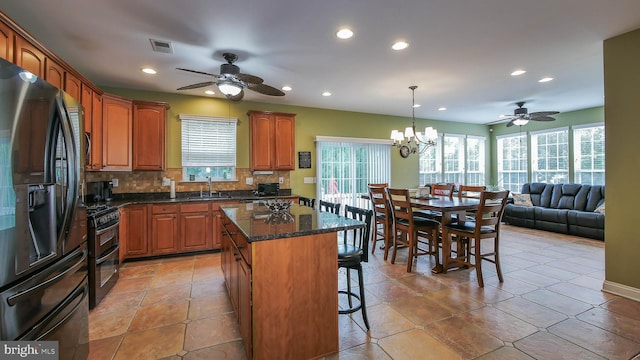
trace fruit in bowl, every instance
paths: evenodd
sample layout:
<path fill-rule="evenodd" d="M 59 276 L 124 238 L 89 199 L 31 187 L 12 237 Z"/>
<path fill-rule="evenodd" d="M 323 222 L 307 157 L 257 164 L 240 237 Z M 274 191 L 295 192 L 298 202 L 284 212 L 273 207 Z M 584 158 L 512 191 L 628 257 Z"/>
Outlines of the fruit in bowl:
<path fill-rule="evenodd" d="M 275 199 L 277 200 L 265 200 L 264 204 L 271 212 L 278 213 L 285 212 L 289 210 L 293 203 L 293 201 L 286 201 L 279 199 Z"/>

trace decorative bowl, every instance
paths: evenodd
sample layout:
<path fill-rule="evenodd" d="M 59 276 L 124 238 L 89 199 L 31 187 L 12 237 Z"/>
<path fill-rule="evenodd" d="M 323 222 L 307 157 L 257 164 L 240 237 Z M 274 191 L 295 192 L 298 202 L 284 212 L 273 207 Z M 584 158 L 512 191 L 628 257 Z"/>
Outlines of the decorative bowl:
<path fill-rule="evenodd" d="M 264 204 L 270 211 L 274 213 L 278 213 L 287 212 L 292 205 L 294 201 L 284 201 L 279 199 L 277 200 L 265 200 Z"/>

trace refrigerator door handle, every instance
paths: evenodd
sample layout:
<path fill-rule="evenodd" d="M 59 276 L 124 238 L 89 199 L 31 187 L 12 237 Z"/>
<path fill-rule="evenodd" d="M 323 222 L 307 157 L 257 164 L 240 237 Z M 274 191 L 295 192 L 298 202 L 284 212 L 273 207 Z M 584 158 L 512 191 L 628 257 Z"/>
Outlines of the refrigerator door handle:
<path fill-rule="evenodd" d="M 25 298 L 30 297 L 32 293 L 51 286 L 63 279 L 67 276 L 73 274 L 78 271 L 81 267 L 86 266 L 87 262 L 86 260 L 87 258 L 88 252 L 86 248 L 83 248 L 82 251 L 75 255 L 75 257 L 81 257 L 76 263 L 59 274 L 43 282 L 41 282 L 37 285 L 21 291 L 11 296 L 7 300 L 7 302 L 11 307 L 20 302 Z"/>

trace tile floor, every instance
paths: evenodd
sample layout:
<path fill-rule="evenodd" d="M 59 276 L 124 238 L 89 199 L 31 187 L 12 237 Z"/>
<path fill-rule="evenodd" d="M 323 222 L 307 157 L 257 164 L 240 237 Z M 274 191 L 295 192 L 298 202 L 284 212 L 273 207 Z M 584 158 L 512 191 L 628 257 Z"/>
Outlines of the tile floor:
<path fill-rule="evenodd" d="M 421 257 L 410 274 L 406 272 L 404 251 L 400 251 L 395 266 L 383 260 L 380 249 L 370 260 L 365 270 L 367 308 L 371 330 L 365 333 L 360 313 L 339 316 L 340 352 L 326 359 L 632 359 L 640 353 L 640 303 L 600 291 L 604 277 L 604 242 L 508 226 L 503 226 L 501 242 L 502 260 L 505 283 L 498 283 L 492 263 L 485 266 L 485 289 L 477 287 L 475 270 L 455 270 L 445 274 L 431 275 L 432 259 Z M 220 254 L 200 255 L 124 263 L 116 286 L 98 307 L 90 312 L 90 359 L 245 359 L 245 355 L 220 268 Z M 341 287 L 346 286 L 343 275 L 339 282 Z"/>

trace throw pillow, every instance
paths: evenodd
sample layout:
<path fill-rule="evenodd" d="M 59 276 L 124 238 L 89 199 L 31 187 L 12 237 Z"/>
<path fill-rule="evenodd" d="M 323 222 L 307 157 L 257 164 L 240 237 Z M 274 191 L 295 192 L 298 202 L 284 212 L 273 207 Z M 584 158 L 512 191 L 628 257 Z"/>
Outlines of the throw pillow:
<path fill-rule="evenodd" d="M 533 206 L 530 194 L 526 193 L 527 194 L 513 194 L 514 203 L 515 205 L 526 206 Z"/>
<path fill-rule="evenodd" d="M 605 214 L 605 202 L 602 203 L 602 204 L 597 207 L 594 211 L 595 212 L 602 213 L 600 214 Z"/>

